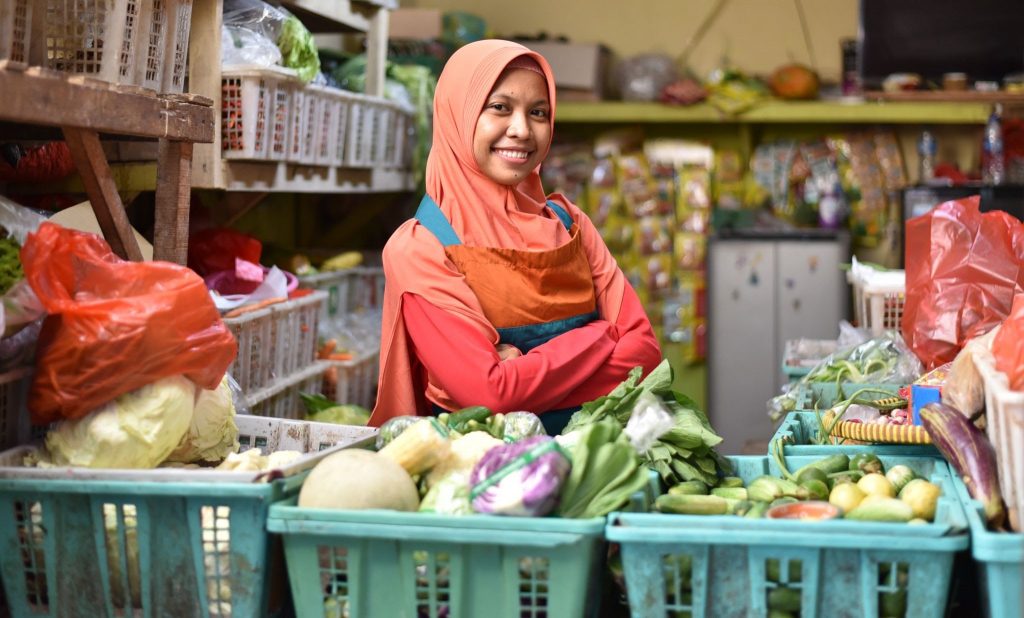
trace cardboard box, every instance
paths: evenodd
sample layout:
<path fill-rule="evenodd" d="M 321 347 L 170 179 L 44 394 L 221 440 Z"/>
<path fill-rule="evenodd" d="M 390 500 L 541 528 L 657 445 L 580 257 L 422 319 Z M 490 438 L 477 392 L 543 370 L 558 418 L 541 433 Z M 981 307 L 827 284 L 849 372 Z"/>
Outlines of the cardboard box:
<path fill-rule="evenodd" d="M 440 38 L 442 33 L 442 12 L 438 9 L 408 8 L 403 8 L 390 11 L 388 39 L 432 40 Z"/>
<path fill-rule="evenodd" d="M 565 43 L 545 41 L 517 41 L 546 58 L 553 70 L 559 98 L 563 100 L 600 100 L 606 92 L 606 85 L 611 58 L 611 53 L 609 49 L 599 44 Z"/>

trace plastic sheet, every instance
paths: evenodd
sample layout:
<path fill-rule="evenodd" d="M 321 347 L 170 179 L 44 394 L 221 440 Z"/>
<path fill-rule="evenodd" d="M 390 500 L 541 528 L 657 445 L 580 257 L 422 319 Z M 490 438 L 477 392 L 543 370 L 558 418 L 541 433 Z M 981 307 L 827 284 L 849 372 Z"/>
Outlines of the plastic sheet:
<path fill-rule="evenodd" d="M 27 279 L 48 313 L 39 338 L 36 369 L 28 402 L 34 424 L 41 425 L 63 418 L 80 418 L 117 397 L 169 376 L 182 374 L 204 389 L 216 389 L 237 352 L 234 337 L 222 322 L 201 278 L 185 267 L 165 262 L 126 262 L 115 256 L 100 236 L 69 230 L 48 222 L 29 237 L 21 253 Z"/>
<path fill-rule="evenodd" d="M 983 213 L 979 212 L 980 196 L 942 203 L 927 214 L 908 221 L 906 227 L 906 295 L 902 321 L 902 331 L 906 342 L 929 369 L 953 360 L 967 341 L 990 330 L 1009 315 L 1015 294 L 1024 291 L 1024 271 L 1021 266 L 1024 255 L 1024 225 L 1009 214 L 999 211 Z"/>

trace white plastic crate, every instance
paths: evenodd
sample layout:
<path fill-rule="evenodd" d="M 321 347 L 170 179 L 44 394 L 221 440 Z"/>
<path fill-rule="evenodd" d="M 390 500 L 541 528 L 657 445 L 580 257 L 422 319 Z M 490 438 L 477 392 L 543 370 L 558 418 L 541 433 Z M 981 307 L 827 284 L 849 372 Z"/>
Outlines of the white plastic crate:
<path fill-rule="evenodd" d="M 339 125 L 342 121 L 343 102 L 339 94 L 341 90 L 325 87 L 316 88 L 320 99 L 314 147 L 314 161 L 317 165 L 328 166 L 337 166 L 341 164 L 341 152 L 338 147 L 339 131 Z"/>
<path fill-rule="evenodd" d="M 321 324 L 329 321 L 350 310 L 352 282 L 356 269 L 346 269 L 342 270 L 322 272 L 310 275 L 299 276 L 300 284 L 305 287 L 323 291 L 327 293 L 327 300 L 322 307 L 321 316 Z"/>
<path fill-rule="evenodd" d="M 182 92 L 184 84 L 192 5 L 192 0 L 35 0 L 33 20 L 34 28 L 29 57 L 30 63 L 66 73 L 80 74 L 115 83 L 140 86 L 160 92 Z"/>
<path fill-rule="evenodd" d="M 31 367 L 23 367 L 0 374 L 0 451 L 5 449 L 29 442 L 32 436 L 30 417 L 27 406 L 27 400 L 33 373 Z"/>
<path fill-rule="evenodd" d="M 359 95 L 347 91 L 339 90 L 334 90 L 333 93 L 338 98 L 340 107 L 335 140 L 335 151 L 333 155 L 334 165 L 343 166 L 347 166 L 348 140 L 353 109 L 359 102 Z"/>
<path fill-rule="evenodd" d="M 905 299 L 905 272 L 901 270 L 880 271 L 860 264 L 853 257 L 853 264 L 847 276 L 848 282 L 852 285 L 854 293 L 854 316 L 858 325 L 877 335 L 890 330 L 900 331 Z"/>
<path fill-rule="evenodd" d="M 346 167 L 361 168 L 374 167 L 379 147 L 379 111 L 385 103 L 383 98 L 354 94 L 352 103 L 349 107 L 345 161 Z"/>
<path fill-rule="evenodd" d="M 378 266 L 352 268 L 352 280 L 349 291 L 349 310 L 353 311 L 376 308 L 382 306 L 385 282 L 384 269 Z"/>
<path fill-rule="evenodd" d="M 0 5 L 0 59 L 25 64 L 29 63 L 29 52 L 31 39 L 33 0 L 4 0 Z"/>
<path fill-rule="evenodd" d="M 329 366 L 327 362 L 317 361 L 283 379 L 275 381 L 268 386 L 255 391 L 245 393 L 244 397 L 250 414 L 258 416 L 300 420 L 305 418 L 306 412 L 300 397 L 301 393 L 315 394 L 322 392 L 323 375 Z"/>
<path fill-rule="evenodd" d="M 990 354 L 976 354 L 974 358 L 976 366 L 984 382 L 986 406 L 986 428 L 987 434 L 996 451 L 1000 489 L 1008 509 L 1011 526 L 1016 532 L 1024 531 L 1024 392 L 1011 390 L 1007 376 L 996 369 L 994 357 Z"/>
<path fill-rule="evenodd" d="M 281 160 L 285 157 L 288 144 L 289 116 L 292 100 L 293 73 L 287 71 L 261 68 L 239 67 L 222 70 L 221 146 L 223 158 L 232 159 L 261 160 Z"/>
<path fill-rule="evenodd" d="M 328 295 L 324 292 L 316 291 L 306 296 L 274 305 L 233 318 L 227 318 L 223 321 L 235 336 L 238 343 L 238 355 L 229 370 L 238 383 L 244 394 L 248 395 L 275 385 L 278 381 L 290 378 L 297 372 L 307 368 L 315 361 L 319 315 Z"/>
<path fill-rule="evenodd" d="M 379 370 L 379 350 L 374 350 L 347 361 L 328 361 L 336 372 L 336 382 L 325 376 L 322 391 L 324 396 L 341 404 L 355 404 L 371 410 L 375 404 Z"/>
<path fill-rule="evenodd" d="M 318 131 L 319 121 L 320 88 L 300 84 L 295 84 L 291 91 L 291 103 L 288 146 L 286 160 L 290 162 L 309 165 L 316 163 L 316 136 Z"/>

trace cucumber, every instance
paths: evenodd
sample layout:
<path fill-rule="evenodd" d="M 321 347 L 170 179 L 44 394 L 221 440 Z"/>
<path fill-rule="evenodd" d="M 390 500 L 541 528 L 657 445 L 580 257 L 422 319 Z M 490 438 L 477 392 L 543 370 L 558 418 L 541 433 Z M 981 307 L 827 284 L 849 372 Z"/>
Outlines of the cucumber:
<path fill-rule="evenodd" d="M 769 508 L 786 504 L 791 504 L 799 502 L 796 498 L 788 496 L 784 496 L 775 500 L 770 503 Z"/>
<path fill-rule="evenodd" d="M 857 471 L 842 471 L 835 473 L 829 474 L 827 482 L 828 482 L 830 488 L 832 488 L 836 485 L 846 482 L 854 483 L 855 484 L 864 476 L 863 472 Z"/>
<path fill-rule="evenodd" d="M 768 594 L 767 603 L 770 610 L 786 612 L 799 612 L 801 608 L 801 594 L 799 590 L 781 586 L 771 590 Z"/>
<path fill-rule="evenodd" d="M 666 494 L 656 498 L 655 505 L 658 511 L 665 513 L 696 515 L 726 515 L 729 509 L 729 500 L 718 496 L 704 495 L 680 495 Z"/>
<path fill-rule="evenodd" d="M 878 500 L 874 500 L 867 504 L 859 506 L 845 515 L 845 519 L 864 521 L 907 523 L 914 517 L 912 508 L 901 500 L 893 498 L 884 498 Z"/>
<path fill-rule="evenodd" d="M 471 421 L 475 421 L 478 423 L 485 423 L 491 414 L 490 409 L 484 406 L 470 406 L 450 414 L 447 425 L 456 430 L 465 433 L 466 426 Z"/>
<path fill-rule="evenodd" d="M 736 500 L 748 500 L 748 493 L 746 489 L 741 487 L 715 487 L 710 492 L 711 495 Z"/>
<path fill-rule="evenodd" d="M 818 480 L 827 484 L 828 474 L 820 468 L 810 467 L 808 468 L 802 468 L 799 475 L 795 476 L 797 483 L 801 484 L 805 481 L 810 480 Z"/>
<path fill-rule="evenodd" d="M 708 495 L 708 487 L 701 480 L 690 480 L 675 485 L 668 490 L 668 493 L 675 495 Z"/>
<path fill-rule="evenodd" d="M 732 476 L 728 476 L 721 479 L 718 483 L 716 487 L 721 488 L 740 488 L 744 486 L 743 478 Z"/>
<path fill-rule="evenodd" d="M 907 591 L 904 589 L 883 593 L 879 596 L 881 616 L 905 616 L 907 612 Z"/>
<path fill-rule="evenodd" d="M 835 473 L 849 469 L 850 460 L 848 456 L 841 454 L 828 456 L 810 463 L 802 467 L 795 472 L 794 477 L 799 478 L 801 473 L 808 468 L 819 468 L 827 474 Z"/>
<path fill-rule="evenodd" d="M 757 501 L 753 503 L 749 510 L 744 515 L 744 517 L 750 519 L 758 519 L 763 518 L 765 513 L 769 507 L 769 503 Z"/>

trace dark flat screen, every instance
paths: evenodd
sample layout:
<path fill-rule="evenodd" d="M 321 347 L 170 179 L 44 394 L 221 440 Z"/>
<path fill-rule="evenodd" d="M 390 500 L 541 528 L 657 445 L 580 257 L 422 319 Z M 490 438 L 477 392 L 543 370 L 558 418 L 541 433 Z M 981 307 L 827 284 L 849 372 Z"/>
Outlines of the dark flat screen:
<path fill-rule="evenodd" d="M 925 79 L 940 83 L 942 74 L 949 72 L 966 72 L 970 82 L 978 80 L 1000 80 L 1007 74 L 1024 70 L 1024 0 L 861 0 L 861 25 L 860 58 L 861 75 L 867 89 L 876 89 L 887 75 L 900 72 L 920 73 Z"/>

